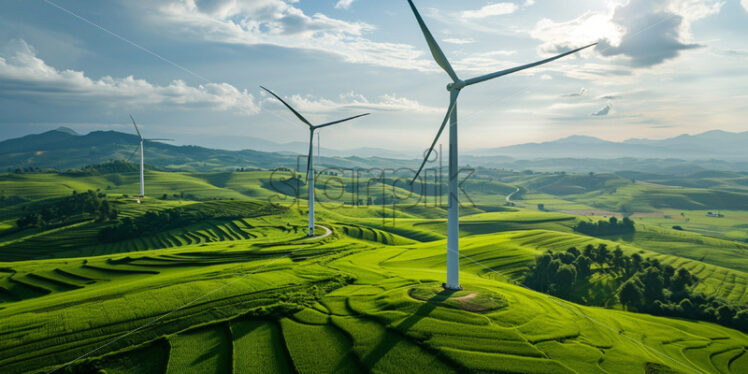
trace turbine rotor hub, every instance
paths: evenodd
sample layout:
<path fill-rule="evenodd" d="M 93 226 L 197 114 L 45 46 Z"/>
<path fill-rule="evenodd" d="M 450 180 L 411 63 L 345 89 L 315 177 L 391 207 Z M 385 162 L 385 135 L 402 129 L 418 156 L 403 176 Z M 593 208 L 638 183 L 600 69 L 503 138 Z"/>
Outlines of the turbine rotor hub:
<path fill-rule="evenodd" d="M 447 84 L 446 88 L 448 89 L 446 90 L 452 92 L 450 91 L 460 90 L 466 86 L 464 82 L 465 81 L 456 81 L 458 82 L 454 82 Z"/>

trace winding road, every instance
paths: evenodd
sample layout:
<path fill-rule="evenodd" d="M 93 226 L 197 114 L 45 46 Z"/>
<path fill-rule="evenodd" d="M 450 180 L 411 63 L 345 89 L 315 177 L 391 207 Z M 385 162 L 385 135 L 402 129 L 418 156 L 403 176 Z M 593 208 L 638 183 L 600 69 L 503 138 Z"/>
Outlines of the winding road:
<path fill-rule="evenodd" d="M 507 195 L 505 199 L 507 203 L 511 203 L 511 197 L 518 192 L 520 192 L 520 188 L 517 188 L 516 190 L 511 193 Z"/>
<path fill-rule="evenodd" d="M 320 225 L 315 225 L 315 227 L 321 228 L 325 230 L 325 233 L 321 235 L 316 236 L 307 238 L 303 240 L 312 240 L 323 239 L 331 235 L 332 233 L 331 229 L 328 228 L 328 227 Z"/>

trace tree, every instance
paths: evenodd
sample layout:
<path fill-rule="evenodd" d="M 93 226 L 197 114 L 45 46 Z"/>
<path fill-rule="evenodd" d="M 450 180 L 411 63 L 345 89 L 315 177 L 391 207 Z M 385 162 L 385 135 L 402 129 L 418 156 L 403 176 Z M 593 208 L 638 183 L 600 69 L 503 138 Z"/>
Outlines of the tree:
<path fill-rule="evenodd" d="M 634 253 L 631 257 L 631 262 L 632 268 L 629 273 L 634 273 L 640 270 L 641 268 L 642 261 L 642 257 L 638 253 Z"/>
<path fill-rule="evenodd" d="M 641 280 L 644 286 L 644 297 L 645 303 L 652 305 L 657 300 L 663 300 L 664 298 L 663 290 L 664 286 L 664 281 L 659 269 L 650 266 L 640 277 Z"/>
<path fill-rule="evenodd" d="M 567 298 L 570 296 L 575 284 L 577 276 L 576 268 L 572 265 L 565 264 L 558 267 L 556 275 L 555 290 L 557 295 L 563 298 Z"/>
<path fill-rule="evenodd" d="M 666 288 L 670 288 L 672 278 L 675 273 L 675 268 L 670 265 L 664 265 L 662 269 L 663 278 L 664 282 L 664 287 Z"/>
<path fill-rule="evenodd" d="M 579 250 L 575 247 L 572 246 L 566 250 L 566 252 L 572 254 L 575 258 L 580 256 L 579 255 L 581 254 Z"/>
<path fill-rule="evenodd" d="M 625 263 L 625 258 L 622 250 L 619 245 L 615 247 L 617 248 L 613 251 L 612 256 L 612 264 L 614 269 L 618 272 L 622 271 L 624 267 Z"/>
<path fill-rule="evenodd" d="M 622 226 L 629 232 L 630 232 L 634 231 L 635 227 L 634 226 L 634 222 L 628 217 L 624 217 L 622 221 Z"/>
<path fill-rule="evenodd" d="M 694 318 L 696 310 L 693 304 L 689 298 L 685 298 L 679 302 L 681 303 L 677 304 L 679 305 L 680 309 L 684 314 L 686 317 L 690 318 Z"/>
<path fill-rule="evenodd" d="M 575 268 L 576 267 L 578 279 L 586 280 L 591 274 L 591 266 L 592 260 L 588 257 L 583 255 L 578 257 L 574 263 Z"/>
<path fill-rule="evenodd" d="M 610 256 L 610 252 L 608 249 L 606 244 L 602 243 L 600 243 L 597 248 L 596 261 L 597 262 L 601 265 L 601 268 L 606 262 L 607 264 L 608 259 Z"/>
<path fill-rule="evenodd" d="M 595 247 L 591 244 L 587 244 L 589 245 L 586 245 L 583 251 L 583 255 L 591 259 L 596 257 L 594 251 Z"/>
<path fill-rule="evenodd" d="M 538 210 L 543 211 L 545 210 L 545 208 L 543 203 L 541 203 L 537 204 L 537 206 Z"/>
<path fill-rule="evenodd" d="M 629 280 L 624 283 L 619 292 L 618 298 L 622 305 L 630 311 L 632 307 L 636 310 L 641 306 L 644 294 L 640 286 L 633 280 Z"/>
<path fill-rule="evenodd" d="M 683 292 L 687 286 L 690 286 L 696 282 L 695 276 L 692 276 L 688 270 L 684 268 L 679 268 L 676 275 L 671 279 L 670 286 L 670 290 L 675 293 Z"/>

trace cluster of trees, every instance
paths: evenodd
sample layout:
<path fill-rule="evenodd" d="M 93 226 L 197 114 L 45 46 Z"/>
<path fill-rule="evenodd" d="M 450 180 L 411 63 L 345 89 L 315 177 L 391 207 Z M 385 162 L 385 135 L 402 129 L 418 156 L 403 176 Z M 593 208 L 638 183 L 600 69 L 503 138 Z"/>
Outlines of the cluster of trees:
<path fill-rule="evenodd" d="M 37 167 L 24 167 L 22 168 L 18 168 L 12 169 L 14 168 L 9 168 L 6 170 L 10 173 L 18 174 L 31 173 L 40 173 L 44 171 L 41 168 Z"/>
<path fill-rule="evenodd" d="M 148 211 L 143 215 L 136 218 L 127 217 L 108 227 L 103 228 L 99 233 L 99 238 L 104 241 L 111 242 L 128 239 L 138 236 L 151 234 L 194 223 L 204 218 L 197 214 L 185 214 L 183 208 L 175 208 L 162 211 Z"/>
<path fill-rule="evenodd" d="M 591 275 L 596 271 L 629 272 L 640 267 L 642 262 L 641 256 L 636 254 L 630 258 L 624 255 L 622 250 L 618 247 L 612 251 L 604 243 L 597 246 L 588 245 L 581 251 L 574 246 L 562 252 L 547 252 L 538 257 L 535 264 L 530 266 L 528 271 L 525 275 L 524 283 L 530 288 L 569 300 L 585 302 L 582 293 L 574 291 L 585 290 L 589 283 Z M 592 269 L 596 265 L 596 269 Z"/>
<path fill-rule="evenodd" d="M 626 216 L 620 221 L 615 217 L 610 217 L 608 221 L 589 222 L 585 221 L 580 222 L 574 227 L 574 231 L 593 236 L 599 236 L 618 235 L 632 233 L 635 231 L 634 222 Z"/>
<path fill-rule="evenodd" d="M 63 224 L 76 220 L 85 219 L 95 219 L 101 222 L 112 220 L 116 220 L 118 216 L 118 211 L 114 209 L 106 198 L 105 194 L 89 190 L 87 192 L 78 194 L 75 190 L 70 196 L 55 200 L 37 207 L 17 220 L 16 224 L 19 229 L 34 227 L 40 228 Z"/>
<path fill-rule="evenodd" d="M 632 276 L 620 287 L 617 295 L 620 302 L 628 309 L 658 315 L 703 320 L 717 323 L 744 331 L 748 331 L 748 309 L 744 306 L 735 305 L 725 300 L 712 296 L 703 295 L 692 291 L 692 286 L 698 282 L 697 278 L 689 273 L 688 269 L 680 268 L 676 271 L 672 266 L 668 265 L 661 266 L 655 259 L 649 265 Z"/>
<path fill-rule="evenodd" d="M 591 304 L 586 297 L 594 286 L 590 278 L 594 273 L 604 273 L 620 284 L 614 295 L 626 309 L 658 315 L 670 316 L 702 320 L 714 322 L 744 331 L 748 330 L 748 310 L 743 306 L 734 305 L 722 299 L 693 292 L 693 288 L 700 281 L 686 269 L 661 264 L 657 259 L 643 258 L 637 253 L 628 256 L 618 247 L 611 251 L 604 243 L 597 246 L 588 245 L 581 251 L 574 246 L 562 252 L 547 252 L 537 258 L 535 264 L 531 266 L 525 275 L 524 283 L 530 288 L 575 302 Z"/>
<path fill-rule="evenodd" d="M 88 165 L 80 169 L 69 169 L 60 174 L 72 176 L 86 176 L 130 172 L 135 172 L 139 171 L 139 166 L 136 164 L 131 162 L 120 160 L 111 160 L 98 164 Z"/>
<path fill-rule="evenodd" d="M 237 172 L 245 172 L 260 171 L 264 169 L 254 167 L 250 167 L 244 168 L 246 167 L 242 167 L 234 169 Z"/>

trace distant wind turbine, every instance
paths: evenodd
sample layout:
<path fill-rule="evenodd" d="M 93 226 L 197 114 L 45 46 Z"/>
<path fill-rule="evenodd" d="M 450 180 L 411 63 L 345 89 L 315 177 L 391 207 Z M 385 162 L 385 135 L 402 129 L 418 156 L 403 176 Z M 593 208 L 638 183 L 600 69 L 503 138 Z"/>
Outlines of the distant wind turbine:
<path fill-rule="evenodd" d="M 138 199 L 138 203 L 142 202 L 144 197 L 144 141 L 174 141 L 171 139 L 147 139 L 143 138 L 133 117 L 129 115 L 131 119 L 140 140 L 140 193 Z"/>
<path fill-rule="evenodd" d="M 351 120 L 371 114 L 369 113 L 362 114 L 347 118 L 317 125 L 313 125 L 297 111 L 277 95 L 268 89 L 262 86 L 259 87 L 268 92 L 282 103 L 302 122 L 308 126 L 310 135 L 309 144 L 309 150 L 307 160 L 307 166 L 306 175 L 308 187 L 308 236 L 310 237 L 314 236 L 314 181 L 313 158 L 313 148 L 314 134 L 315 130 Z"/>
<path fill-rule="evenodd" d="M 420 27 L 435 61 L 449 76 L 453 81 L 447 85 L 447 89 L 450 93 L 450 102 L 447 112 L 435 138 L 430 147 L 411 184 L 418 178 L 448 121 L 450 121 L 449 146 L 449 183 L 447 258 L 447 282 L 443 285 L 447 289 L 461 289 L 459 282 L 459 218 L 458 213 L 459 205 L 457 180 L 458 176 L 457 117 L 457 99 L 461 89 L 471 85 L 520 71 L 529 68 L 544 64 L 593 46 L 598 43 L 594 43 L 558 55 L 553 57 L 532 63 L 468 79 L 463 81 L 457 75 L 424 22 L 412 1 L 407 0 Z"/>

